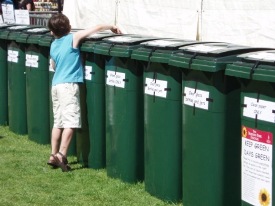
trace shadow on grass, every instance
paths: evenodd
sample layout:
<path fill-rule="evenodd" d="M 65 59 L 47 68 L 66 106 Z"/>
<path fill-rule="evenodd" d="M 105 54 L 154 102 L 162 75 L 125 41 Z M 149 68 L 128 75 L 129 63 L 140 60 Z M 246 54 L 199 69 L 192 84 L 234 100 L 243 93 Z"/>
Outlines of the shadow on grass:
<path fill-rule="evenodd" d="M 84 166 L 80 165 L 81 166 L 71 167 L 71 169 L 70 168 L 68 172 L 70 172 L 83 169 L 86 168 Z M 60 169 L 61 168 L 56 166 L 56 167 L 51 166 L 51 169 L 56 170 Z M 71 166 L 71 164 L 69 165 Z"/>
<path fill-rule="evenodd" d="M 78 161 L 73 161 L 68 163 L 70 164 L 68 165 L 73 166 L 71 169 L 71 171 L 83 169 L 87 168 L 83 165 L 80 165 Z"/>
<path fill-rule="evenodd" d="M 6 136 L 1 136 L 0 134 L 0 139 L 2 139 Z"/>
<path fill-rule="evenodd" d="M 68 163 L 70 163 L 70 165 L 76 164 L 79 164 L 79 162 L 75 161 L 73 161 Z"/>
<path fill-rule="evenodd" d="M 70 168 L 72 169 L 70 170 L 71 172 L 76 170 L 80 170 L 86 168 L 84 166 L 81 166 L 77 167 Z"/>

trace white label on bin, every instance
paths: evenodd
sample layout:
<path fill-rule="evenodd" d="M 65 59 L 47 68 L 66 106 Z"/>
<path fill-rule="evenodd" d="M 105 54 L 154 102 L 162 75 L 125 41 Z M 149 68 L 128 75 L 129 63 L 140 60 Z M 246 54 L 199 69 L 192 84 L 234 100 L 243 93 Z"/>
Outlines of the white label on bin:
<path fill-rule="evenodd" d="M 208 110 L 208 103 L 207 98 L 209 98 L 209 92 L 207 91 L 200 90 L 193 88 L 185 87 L 184 90 L 184 95 L 185 93 L 184 100 L 185 101 L 183 101 L 185 105 L 194 106 L 197 108 L 199 108 L 203 109 Z"/>
<path fill-rule="evenodd" d="M 244 116 L 255 119 L 257 114 L 257 119 L 260 120 L 268 122 L 275 123 L 275 113 L 273 113 L 273 110 L 275 110 L 275 103 L 273 102 L 262 100 L 261 99 L 257 100 L 256 98 L 244 97 L 244 105 L 246 105 L 243 110 L 243 116 Z"/>
<path fill-rule="evenodd" d="M 145 83 L 145 94 L 153 95 L 156 96 L 166 98 L 167 94 L 167 90 L 166 92 L 167 86 L 167 81 L 160 80 L 148 78 L 146 78 Z"/>
<path fill-rule="evenodd" d="M 50 57 L 49 62 L 49 71 L 51 72 L 55 72 L 54 67 L 53 63 L 54 65 L 54 63 L 52 59 Z"/>
<path fill-rule="evenodd" d="M 8 61 L 11 62 L 18 63 L 19 53 L 18 51 L 8 50 Z"/>
<path fill-rule="evenodd" d="M 125 73 L 118 72 L 112 71 L 107 71 L 107 75 L 106 84 L 112 86 L 120 87 L 121 88 L 125 88 Z"/>
<path fill-rule="evenodd" d="M 88 80 L 92 80 L 92 73 L 91 75 L 92 71 L 92 66 L 85 66 L 85 79 Z"/>
<path fill-rule="evenodd" d="M 29 67 L 38 68 L 39 55 L 38 57 L 38 55 L 34 55 L 26 54 L 26 57 L 25 66 Z"/>
<path fill-rule="evenodd" d="M 242 126 L 242 145 L 241 168 L 241 188 L 242 200 L 252 205 L 259 206 L 267 205 L 272 206 L 272 176 L 273 136 L 272 132 L 263 131 L 248 127 Z"/>

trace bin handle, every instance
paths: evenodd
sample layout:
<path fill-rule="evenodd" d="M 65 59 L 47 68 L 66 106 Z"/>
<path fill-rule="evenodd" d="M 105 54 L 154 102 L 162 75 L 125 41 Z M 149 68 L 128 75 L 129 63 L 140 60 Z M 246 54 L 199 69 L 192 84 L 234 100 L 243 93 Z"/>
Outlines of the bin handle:
<path fill-rule="evenodd" d="M 31 35 L 28 35 L 26 39 L 26 44 L 28 40 L 28 39 L 33 35 L 29 34 Z"/>
<path fill-rule="evenodd" d="M 257 61 L 253 66 L 250 71 L 250 79 L 252 79 L 252 77 L 255 71 L 255 68 L 256 70 L 259 64 L 259 61 Z"/>
<path fill-rule="evenodd" d="M 197 55 L 196 51 L 190 59 L 188 65 L 188 69 L 191 69 L 191 65 L 193 60 Z"/>
<path fill-rule="evenodd" d="M 112 43 L 108 51 L 108 55 L 110 56 L 111 50 L 113 46 L 114 48 L 114 45 L 116 44 Z"/>
<path fill-rule="evenodd" d="M 149 69 L 149 67 L 151 63 L 151 58 L 153 53 L 156 49 L 156 47 L 153 47 L 148 56 L 148 63 L 146 68 L 145 71 L 148 71 Z"/>
<path fill-rule="evenodd" d="M 12 32 L 8 32 L 7 36 L 7 40 L 8 39 L 10 35 Z"/>
<path fill-rule="evenodd" d="M 256 114 L 255 117 L 255 128 L 259 127 L 258 126 L 258 114 Z"/>

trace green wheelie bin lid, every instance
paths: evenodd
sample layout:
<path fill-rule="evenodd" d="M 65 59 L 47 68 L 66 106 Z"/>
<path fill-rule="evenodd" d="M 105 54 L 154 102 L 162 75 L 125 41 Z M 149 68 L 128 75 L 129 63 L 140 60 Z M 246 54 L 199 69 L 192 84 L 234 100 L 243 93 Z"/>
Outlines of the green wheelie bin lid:
<path fill-rule="evenodd" d="M 43 35 L 43 38 L 40 38 L 38 42 L 39 46 L 50 47 L 50 46 L 54 39 L 54 35 L 53 37 L 50 33 L 47 33 Z"/>
<path fill-rule="evenodd" d="M 51 35 L 49 31 L 45 33 L 43 33 L 43 38 L 40 38 L 38 44 L 40 45 L 38 46 L 50 47 L 51 44 L 54 40 L 55 39 L 53 35 Z M 79 31 L 79 29 L 73 29 L 72 28 L 71 33 L 77 32 L 75 31 Z"/>
<path fill-rule="evenodd" d="M 216 72 L 221 70 L 225 70 L 226 65 L 235 61 L 237 55 L 248 52 L 262 50 L 267 48 L 252 47 L 220 42 L 215 43 L 207 43 L 197 44 L 186 46 L 179 48 L 179 52 L 176 53 L 171 56 L 169 63 L 171 65 L 179 67 L 183 69 L 188 69 L 192 68 L 193 70 L 197 70 L 209 72 Z"/>
<path fill-rule="evenodd" d="M 40 39 L 47 33 L 49 33 L 49 30 L 46 28 L 40 27 L 42 28 L 32 28 L 25 30 L 23 30 L 18 38 L 16 38 L 16 41 L 22 43 L 34 44 L 38 44 Z"/>
<path fill-rule="evenodd" d="M 6 29 L 9 27 L 13 27 L 15 25 L 7 24 L 0 24 L 0 39 L 6 39 L 7 37 L 7 35 L 9 32 L 8 33 Z"/>
<path fill-rule="evenodd" d="M 170 55 L 174 52 L 179 48 L 183 46 L 188 45 L 199 43 L 199 42 L 193 40 L 173 39 L 158 39 L 154 40 L 141 43 L 141 47 L 133 51 L 131 58 L 143 61 L 154 62 L 164 63 L 168 63 L 168 62 Z"/>
<path fill-rule="evenodd" d="M 16 26 L 13 24 L 8 24 L 2 23 L 4 24 L 0 24 L 0 32 L 8 28 L 9 27 Z"/>
<path fill-rule="evenodd" d="M 237 60 L 234 63 L 227 65 L 226 69 L 225 74 L 229 76 L 233 76 L 242 78 L 247 79 L 263 81 L 268 82 L 275 82 L 275 50 L 266 50 L 262 51 L 251 52 L 243 54 L 237 56 Z"/>
<path fill-rule="evenodd" d="M 3 23 L 4 24 L 0 24 L 0 29 L 4 29 L 11 26 L 15 26 L 14 25 Z"/>
<path fill-rule="evenodd" d="M 111 32 L 102 31 L 104 32 L 99 32 L 91 35 L 85 39 L 81 46 L 81 51 L 88 52 L 92 52 L 94 48 L 95 44 L 100 42 L 105 38 L 111 37 L 114 36 L 120 36 L 120 34 L 116 34 Z"/>
<path fill-rule="evenodd" d="M 38 27 L 36 26 L 22 25 L 18 25 L 16 26 L 8 27 L 4 32 L 3 30 L 2 38 L 4 38 L 10 40 L 15 40 L 21 35 L 22 31 L 28 29 Z"/>
<path fill-rule="evenodd" d="M 104 38 L 102 43 L 95 45 L 94 52 L 97 54 L 107 55 L 111 56 L 120 57 L 130 57 L 132 53 L 133 50 L 136 49 L 142 45 L 139 45 L 143 42 L 151 40 L 156 39 L 155 37 L 142 36 L 129 34 L 129 35 L 116 36 L 114 37 Z"/>

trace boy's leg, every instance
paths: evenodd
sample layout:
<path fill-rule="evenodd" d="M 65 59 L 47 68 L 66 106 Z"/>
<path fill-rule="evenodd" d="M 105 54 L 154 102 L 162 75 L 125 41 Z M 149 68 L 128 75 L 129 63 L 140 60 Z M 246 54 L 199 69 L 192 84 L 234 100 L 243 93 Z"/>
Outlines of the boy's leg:
<path fill-rule="evenodd" d="M 79 97 L 79 87 L 77 83 L 65 83 L 57 86 L 58 87 L 60 107 L 62 111 L 60 114 L 63 129 L 61 137 L 61 141 L 59 149 L 59 151 L 56 155 L 60 162 L 65 162 L 61 160 L 68 155 L 67 154 L 75 128 L 80 128 L 81 126 L 80 102 Z"/>
<path fill-rule="evenodd" d="M 55 155 L 59 158 L 60 162 L 62 160 L 62 156 L 61 154 L 63 154 L 65 156 L 67 156 L 67 154 L 73 135 L 75 129 L 71 128 L 64 128 L 63 133 L 62 131 L 62 136 L 61 143 L 59 148 L 59 152 L 61 152 L 56 154 L 58 155 Z"/>
<path fill-rule="evenodd" d="M 56 154 L 59 150 L 61 135 L 63 129 L 59 128 L 54 128 L 53 126 L 52 131 L 51 146 L 52 150 L 52 154 Z"/>
<path fill-rule="evenodd" d="M 53 126 L 52 130 L 51 145 L 51 154 L 48 162 L 52 162 L 54 161 L 54 157 L 51 155 L 55 155 L 57 152 L 58 154 L 60 142 L 62 130 L 61 128 L 54 128 Z"/>
<path fill-rule="evenodd" d="M 57 154 L 57 157 L 61 160 L 62 153 L 66 158 L 71 139 L 72 139 L 75 128 L 80 128 L 81 126 L 80 102 L 79 91 L 79 85 L 75 83 L 66 83 L 60 86 L 60 93 L 61 97 L 60 99 L 60 103 L 62 110 L 62 115 L 61 115 L 63 127 L 64 127 L 62 134 L 61 145 L 60 143 L 59 152 L 61 152 Z"/>
<path fill-rule="evenodd" d="M 63 130 L 61 120 L 60 102 L 58 96 L 58 91 L 56 86 L 52 86 L 51 94 L 52 100 L 53 111 L 54 123 L 52 130 L 51 137 L 51 154 L 49 162 L 55 161 L 54 160 L 53 154 L 54 156 L 59 150 L 60 143 L 62 131 Z"/>

